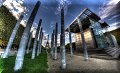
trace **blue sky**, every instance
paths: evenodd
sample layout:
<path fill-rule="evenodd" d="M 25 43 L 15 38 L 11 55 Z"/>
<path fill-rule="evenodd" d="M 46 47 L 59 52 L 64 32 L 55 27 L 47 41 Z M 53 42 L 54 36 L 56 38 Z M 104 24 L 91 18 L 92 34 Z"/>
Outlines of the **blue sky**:
<path fill-rule="evenodd" d="M 98 15 L 110 25 L 115 23 L 113 22 L 118 22 L 114 20 L 117 18 L 112 19 L 112 20 L 111 22 L 111 17 L 118 15 L 119 14 L 111 14 L 114 12 L 109 12 L 109 11 L 113 9 L 114 11 L 115 9 L 114 13 L 116 11 L 118 11 L 114 8 L 115 6 L 119 0 L 113 0 L 115 1 L 111 0 L 67 0 L 72 4 L 68 5 L 68 9 L 66 10 L 65 19 L 65 27 L 67 27 L 74 19 L 84 8 L 88 8 L 92 11 Z M 37 15 L 35 21 L 37 23 L 39 19 L 39 18 L 43 19 L 43 23 L 42 24 L 45 32 L 49 34 L 52 32 L 53 28 L 54 27 L 56 22 L 58 22 L 60 28 L 60 25 L 60 15 L 57 10 L 58 6 L 58 2 L 55 0 L 41 0 L 41 7 L 40 7 Z M 35 1 L 37 0 L 33 0 L 32 4 L 33 3 L 37 2 Z M 27 2 L 28 4 L 29 6 L 29 2 Z M 60 30 L 59 28 L 59 33 L 60 31 Z M 108 14 L 110 15 L 105 15 Z M 104 11 L 105 10 L 107 11 Z"/>
<path fill-rule="evenodd" d="M 34 22 L 34 26 L 37 26 L 37 22 L 38 24 L 40 17 L 43 21 L 42 25 L 43 27 L 45 32 L 49 34 L 52 32 L 53 28 L 54 27 L 56 22 L 58 22 L 60 28 L 60 15 L 58 10 L 57 10 L 59 5 L 58 1 L 66 1 L 70 3 L 65 10 L 65 27 L 67 27 L 74 19 L 84 8 L 88 8 L 92 11 L 98 15 L 109 24 L 109 25 L 114 24 L 115 20 L 112 20 L 117 18 L 115 17 L 119 17 L 119 14 L 115 14 L 115 11 L 117 11 L 115 7 L 115 6 L 120 0 L 39 0 L 41 1 L 41 5 L 38 12 Z M 23 6 L 27 6 L 26 7 L 29 11 L 28 10 L 27 14 L 24 19 L 25 21 L 26 19 L 26 22 L 29 17 L 34 6 L 37 1 L 38 0 L 12 0 L 20 3 L 23 2 Z M 111 12 L 109 11 L 114 10 L 114 12 Z M 14 8 L 14 12 L 16 10 L 18 10 Z M 10 0 L 8 1 L 13 1 L 11 0 Z M 13 2 L 14 4 L 16 3 L 14 2 Z M 59 31 L 60 33 L 60 30 Z"/>
<path fill-rule="evenodd" d="M 117 5 L 120 0 L 63 0 L 68 2 L 66 3 L 69 3 L 66 9 L 65 10 L 65 29 L 74 19 L 84 8 L 88 8 L 92 11 L 99 16 L 110 25 L 120 24 L 120 19 L 119 21 L 120 15 L 120 10 L 118 8 L 120 7 Z M 37 26 L 37 22 L 38 24 L 40 17 L 43 21 L 42 24 L 44 32 L 50 35 L 51 35 L 52 31 L 53 30 L 56 23 L 56 22 L 58 23 L 58 27 L 60 27 L 60 16 L 58 8 L 59 6 L 59 1 L 63 1 L 61 0 L 39 0 L 41 1 L 41 5 L 37 14 L 33 25 L 36 26 Z M 38 0 L 13 0 L 13 1 L 15 1 L 22 4 L 24 6 L 28 9 L 28 11 L 24 18 L 25 21 L 27 21 L 27 19 L 28 19 L 35 4 Z M 13 3 L 13 5 L 16 3 L 14 2 L 12 2 L 12 1 L 12 0 L 8 0 L 6 1 L 11 1 L 12 4 Z M 14 7 L 15 8 L 11 10 L 13 11 L 18 10 Z M 60 33 L 60 28 L 58 29 L 59 33 Z M 21 9 L 18 8 L 19 11 Z M 18 11 L 16 12 L 17 14 L 18 12 Z M 22 13 L 22 8 L 21 11 Z M 10 2 L 7 2 L 9 3 L 10 3 Z M 120 6 L 120 3 L 119 4 Z"/>

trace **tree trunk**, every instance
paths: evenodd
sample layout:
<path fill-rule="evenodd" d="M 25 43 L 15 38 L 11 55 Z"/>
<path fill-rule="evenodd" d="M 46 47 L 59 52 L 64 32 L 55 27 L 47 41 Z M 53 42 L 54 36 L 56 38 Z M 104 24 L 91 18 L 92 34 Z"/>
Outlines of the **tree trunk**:
<path fill-rule="evenodd" d="M 19 27 L 20 27 L 20 23 L 23 18 L 23 15 L 21 15 L 18 21 L 15 26 L 11 35 L 8 43 L 5 51 L 2 58 L 8 58 L 10 50 L 12 46 L 14 39 Z"/>
<path fill-rule="evenodd" d="M 24 58 L 25 50 L 27 44 L 30 31 L 32 25 L 35 17 L 39 8 L 40 4 L 40 1 L 38 1 L 35 6 L 29 18 L 25 29 L 22 36 L 19 47 L 16 59 L 15 64 L 14 71 L 18 71 L 18 70 L 22 69 L 23 63 Z"/>

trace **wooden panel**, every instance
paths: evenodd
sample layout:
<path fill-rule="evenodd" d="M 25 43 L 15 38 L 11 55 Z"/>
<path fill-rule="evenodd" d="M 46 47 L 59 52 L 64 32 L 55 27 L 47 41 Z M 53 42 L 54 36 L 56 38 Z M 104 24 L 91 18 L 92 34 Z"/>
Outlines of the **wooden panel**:
<path fill-rule="evenodd" d="M 92 35 L 91 34 L 90 29 L 88 29 L 84 31 L 84 35 L 87 48 L 93 48 L 94 44 L 93 43 Z"/>
<path fill-rule="evenodd" d="M 85 30 L 84 31 L 84 35 L 87 48 L 88 49 L 90 49 L 94 47 L 94 45 L 92 37 L 90 30 L 91 29 L 87 29 Z M 77 51 L 82 50 L 82 45 L 81 34 L 79 33 L 77 33 L 75 34 L 76 42 L 75 41 Z"/>

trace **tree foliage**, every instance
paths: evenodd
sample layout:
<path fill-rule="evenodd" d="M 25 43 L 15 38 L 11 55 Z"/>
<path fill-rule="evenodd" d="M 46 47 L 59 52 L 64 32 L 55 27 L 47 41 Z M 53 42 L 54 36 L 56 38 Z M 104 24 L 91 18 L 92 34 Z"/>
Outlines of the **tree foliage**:
<path fill-rule="evenodd" d="M 2 42 L 2 44 L 0 44 L 1 45 L 5 45 L 3 46 L 7 45 L 7 43 L 9 39 L 13 29 L 15 27 L 17 20 L 16 19 L 9 11 L 5 6 L 1 6 L 0 9 L 0 39 Z M 24 28 L 21 26 L 20 27 L 15 38 L 14 43 L 14 44 L 18 45 L 16 44 L 19 44 L 20 39 Z M 4 42 L 6 43 L 3 43 Z"/>

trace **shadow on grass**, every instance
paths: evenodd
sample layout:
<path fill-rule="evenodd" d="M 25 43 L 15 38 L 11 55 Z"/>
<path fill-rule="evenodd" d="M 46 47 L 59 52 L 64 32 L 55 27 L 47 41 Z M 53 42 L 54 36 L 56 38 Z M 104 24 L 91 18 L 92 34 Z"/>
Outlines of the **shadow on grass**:
<path fill-rule="evenodd" d="M 15 55 L 14 57 L 10 57 L 6 59 L 0 59 L 0 66 L 1 64 L 0 69 L 1 71 L 0 72 L 3 73 L 47 73 L 47 67 L 48 69 L 47 60 L 47 55 L 46 51 L 43 51 L 40 55 L 33 60 L 31 58 L 31 54 L 25 55 L 23 67 L 22 69 L 16 72 L 14 72 L 13 67 L 14 69 L 15 59 Z"/>

